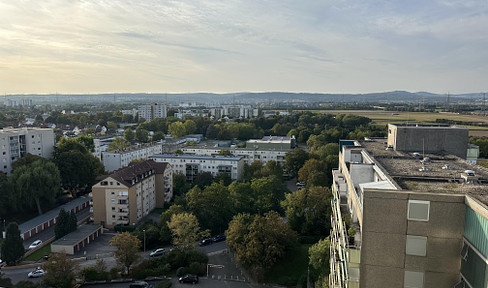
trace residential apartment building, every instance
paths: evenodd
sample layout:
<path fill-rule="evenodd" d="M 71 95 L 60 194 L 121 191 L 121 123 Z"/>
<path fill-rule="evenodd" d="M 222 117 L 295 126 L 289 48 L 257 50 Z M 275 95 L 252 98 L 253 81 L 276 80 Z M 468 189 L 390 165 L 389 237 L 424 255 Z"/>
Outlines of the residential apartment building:
<path fill-rule="evenodd" d="M 295 148 L 296 142 L 296 140 L 294 136 L 290 137 L 284 136 L 265 136 L 261 139 L 251 139 L 247 141 L 246 142 L 246 148 L 256 148 L 260 149 L 264 148 L 277 149 L 291 149 Z"/>
<path fill-rule="evenodd" d="M 157 163 L 151 160 L 147 160 L 142 162 L 135 162 L 110 174 L 97 178 L 98 182 L 92 187 L 92 203 L 93 217 L 95 224 L 101 224 L 110 229 L 116 225 L 134 225 L 156 208 L 163 208 L 164 202 L 170 200 L 173 192 L 172 181 L 172 167 L 167 163 Z"/>
<path fill-rule="evenodd" d="M 265 165 L 269 161 L 274 161 L 283 166 L 285 162 L 285 154 L 291 150 L 289 149 L 253 148 L 246 148 L 224 147 L 207 147 L 189 146 L 181 149 L 185 154 L 198 155 L 217 156 L 223 151 L 229 151 L 232 155 L 237 156 L 243 157 L 245 164 L 250 164 L 255 161 L 261 161 Z"/>
<path fill-rule="evenodd" d="M 163 104 L 157 103 L 151 103 L 153 104 L 140 105 L 138 108 L 139 117 L 143 118 L 148 122 L 154 120 L 152 119 L 161 118 L 166 118 L 167 116 L 167 106 Z"/>
<path fill-rule="evenodd" d="M 333 171 L 330 264 L 329 288 L 350 287 L 432 288 L 453 287 L 487 288 L 488 282 L 488 170 L 473 164 L 458 156 L 465 154 L 459 149 L 454 150 L 457 155 L 447 153 L 445 148 L 453 145 L 445 143 L 437 143 L 438 150 L 429 146 L 428 153 L 411 149 L 397 137 L 395 151 L 390 144 L 390 133 L 395 134 L 389 125 L 389 138 L 369 139 L 362 141 L 340 140 L 339 168 Z M 426 133 L 419 139 L 450 139 L 450 132 L 459 136 L 460 131 L 456 126 L 449 130 L 423 126 L 421 133 Z M 468 136 L 463 132 L 463 139 L 454 139 L 460 147 L 467 147 Z M 426 147 L 410 141 L 417 148 Z M 442 133 L 443 137 L 429 134 Z M 402 152 L 398 147 L 405 147 Z"/>
<path fill-rule="evenodd" d="M 254 118 L 258 116 L 259 110 L 257 109 L 253 109 L 252 106 L 248 105 L 223 105 L 222 107 L 222 111 L 220 112 L 216 112 L 215 110 L 215 113 L 219 113 L 223 116 L 227 116 L 230 118 Z"/>
<path fill-rule="evenodd" d="M 52 128 L 7 128 L 5 129 L 0 129 L 0 145 L 2 153 L 0 165 L 2 173 L 10 174 L 14 162 L 30 153 L 30 154 L 47 158 L 51 158 L 54 150 L 55 142 L 55 136 Z"/>
<path fill-rule="evenodd" d="M 231 156 L 217 156 L 199 155 L 177 154 L 157 154 L 152 156 L 149 158 L 157 162 L 168 162 L 173 168 L 174 173 L 179 173 L 185 175 L 188 182 L 193 182 L 196 177 L 201 173 L 206 172 L 210 172 L 214 177 L 221 173 L 225 173 L 229 174 L 232 180 L 241 180 L 243 177 L 244 161 L 243 157 Z"/>
<path fill-rule="evenodd" d="M 132 161 L 137 160 L 148 160 L 150 155 L 162 153 L 162 142 L 155 142 L 153 143 L 140 144 L 118 150 L 112 151 L 103 151 L 102 153 L 103 163 L 105 170 L 109 172 L 128 166 Z"/>

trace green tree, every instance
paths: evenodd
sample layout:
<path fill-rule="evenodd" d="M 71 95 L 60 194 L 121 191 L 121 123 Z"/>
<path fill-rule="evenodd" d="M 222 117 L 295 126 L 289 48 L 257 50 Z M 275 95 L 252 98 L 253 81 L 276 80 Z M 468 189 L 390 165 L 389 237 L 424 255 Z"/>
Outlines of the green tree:
<path fill-rule="evenodd" d="M 141 245 L 141 241 L 136 237 L 127 232 L 121 232 L 123 233 L 118 233 L 110 240 L 109 244 L 116 247 L 114 255 L 118 263 L 125 267 L 128 276 L 130 273 L 130 268 L 140 257 L 138 253 Z"/>
<path fill-rule="evenodd" d="M 250 213 L 254 212 L 253 191 L 250 183 L 244 183 L 235 181 L 230 184 L 228 188 L 230 193 L 231 200 L 232 200 L 234 205 L 234 209 L 236 213 Z"/>
<path fill-rule="evenodd" d="M 281 204 L 285 211 L 288 221 L 288 222 L 292 229 L 303 235 L 319 235 L 323 236 L 328 235 L 330 228 L 330 210 L 331 212 L 330 202 L 332 197 L 330 189 L 318 186 L 305 189 L 301 189 L 293 193 L 286 194 L 286 198 Z"/>
<path fill-rule="evenodd" d="M 319 272 L 319 278 L 318 283 L 328 283 L 325 281 L 327 279 L 329 270 L 330 248 L 331 243 L 329 237 L 321 240 L 313 245 L 309 249 L 309 263 L 315 270 Z M 327 286 L 319 286 L 322 287 L 329 287 Z"/>
<path fill-rule="evenodd" d="M 51 287 L 68 288 L 72 287 L 74 281 L 76 276 L 77 266 L 65 253 L 52 253 L 47 262 L 44 263 L 43 267 L 46 272 L 42 277 L 44 283 Z"/>
<path fill-rule="evenodd" d="M 221 183 L 213 183 L 202 190 L 196 186 L 191 189 L 186 195 L 187 204 L 191 212 L 198 218 L 200 223 L 205 223 L 201 225 L 215 233 L 220 233 L 227 228 L 228 222 L 231 220 L 234 213 L 232 202 L 228 188 Z"/>
<path fill-rule="evenodd" d="M 194 133 L 197 127 L 195 122 L 192 120 L 186 120 L 183 125 L 184 125 L 185 130 L 185 134 L 190 134 Z"/>
<path fill-rule="evenodd" d="M 55 164 L 45 159 L 39 159 L 28 165 L 22 166 L 15 170 L 10 177 L 11 182 L 15 192 L 11 200 L 11 206 L 21 207 L 23 204 L 31 207 L 35 205 L 40 216 L 42 214 L 41 203 L 41 199 L 51 204 L 55 203 L 56 196 L 59 194 L 61 186 L 61 180 L 59 171 Z"/>
<path fill-rule="evenodd" d="M 186 194 L 191 187 L 189 183 L 186 182 L 186 176 L 180 173 L 174 173 L 173 176 L 173 192 L 175 196 L 180 196 Z"/>
<path fill-rule="evenodd" d="M 197 185 L 200 189 L 204 189 L 206 186 L 210 186 L 213 182 L 213 177 L 211 173 L 212 172 L 202 172 L 197 175 L 193 182 L 193 185 Z"/>
<path fill-rule="evenodd" d="M 113 141 L 108 144 L 107 152 L 108 151 L 113 151 L 122 149 L 130 146 L 130 143 L 126 141 L 122 138 L 118 137 L 114 137 Z"/>
<path fill-rule="evenodd" d="M 23 256 L 25 252 L 23 245 L 23 241 L 20 235 L 20 231 L 16 222 L 10 222 L 6 228 L 6 233 L 5 238 L 1 247 L 2 256 L 2 260 L 11 265 L 15 265 Z"/>
<path fill-rule="evenodd" d="M 152 141 L 157 141 L 164 140 L 165 138 L 165 137 L 164 133 L 160 131 L 156 131 L 153 136 L 152 139 Z"/>
<path fill-rule="evenodd" d="M 172 239 L 171 231 L 169 228 L 167 223 L 171 220 L 171 217 L 176 214 L 179 214 L 184 212 L 183 207 L 180 205 L 172 205 L 165 211 L 161 214 L 159 223 L 161 228 L 160 229 L 160 240 L 165 244 L 170 244 Z"/>
<path fill-rule="evenodd" d="M 74 232 L 77 228 L 77 224 L 78 222 L 77 217 L 74 211 L 71 211 L 69 215 L 69 222 L 68 229 L 69 233 Z"/>
<path fill-rule="evenodd" d="M 74 139 L 85 146 L 88 151 L 89 152 L 93 152 L 95 151 L 95 147 L 93 139 L 93 137 L 85 135 L 82 135 L 75 138 Z"/>
<path fill-rule="evenodd" d="M 305 162 L 303 167 L 299 170 L 298 177 L 298 181 L 306 182 L 309 187 L 314 186 L 330 186 L 330 177 L 329 170 L 327 166 L 326 162 L 315 159 L 310 159 Z"/>
<path fill-rule="evenodd" d="M 62 181 L 62 186 L 67 189 L 76 189 L 82 187 L 95 185 L 96 181 L 96 177 L 104 173 L 104 168 L 100 160 L 89 153 L 83 153 L 77 150 L 66 151 L 68 152 L 57 153 L 54 161 L 59 170 Z"/>
<path fill-rule="evenodd" d="M 284 192 L 286 188 L 281 180 L 275 176 L 269 176 L 267 177 L 259 178 L 251 180 L 251 187 L 253 191 L 254 200 L 255 208 L 254 206 L 255 211 L 261 214 L 271 210 L 277 211 L 281 210 L 280 202 L 284 199 Z"/>
<path fill-rule="evenodd" d="M 124 138 L 127 142 L 128 141 L 134 140 L 135 136 L 134 133 L 131 128 L 126 128 L 128 129 L 125 129 L 124 134 Z"/>
<path fill-rule="evenodd" d="M 251 271 L 259 278 L 271 267 L 286 255 L 287 251 L 294 247 L 298 244 L 298 235 L 283 220 L 276 211 L 270 211 L 263 216 L 259 215 L 255 215 L 252 219 L 248 216 L 240 214 L 234 217 L 230 223 L 229 228 L 226 232 L 228 245 L 236 254 L 238 261 L 246 267 L 251 268 Z"/>
<path fill-rule="evenodd" d="M 173 237 L 173 244 L 178 246 L 183 251 L 189 251 L 195 249 L 195 244 L 198 240 L 209 236 L 210 235 L 208 231 L 200 231 L 200 226 L 197 217 L 190 213 L 182 212 L 184 213 L 173 214 L 170 221 L 167 224 L 172 233 Z"/>
<path fill-rule="evenodd" d="M 185 135 L 186 135 L 186 129 L 183 123 L 178 121 L 170 124 L 169 123 L 168 129 L 168 133 L 171 134 L 174 139 L 177 138 L 181 137 Z"/>
<path fill-rule="evenodd" d="M 138 127 L 136 128 L 135 139 L 140 142 L 145 143 L 149 142 L 149 132 L 145 129 Z"/>
<path fill-rule="evenodd" d="M 300 169 L 309 158 L 309 156 L 307 152 L 301 149 L 297 148 L 294 148 L 296 149 L 290 151 L 285 154 L 285 165 L 284 163 L 285 168 L 295 176 L 297 176 Z"/>
<path fill-rule="evenodd" d="M 69 233 L 70 215 L 63 209 L 65 208 L 61 208 L 58 215 L 58 218 L 55 225 L 55 235 L 56 239 L 60 239 L 61 238 Z"/>
<path fill-rule="evenodd" d="M 18 167 L 26 165 L 29 165 L 35 161 L 41 159 L 43 159 L 43 157 L 35 155 L 29 153 L 24 157 L 22 157 L 15 161 L 12 165 L 12 171 L 16 170 Z"/>

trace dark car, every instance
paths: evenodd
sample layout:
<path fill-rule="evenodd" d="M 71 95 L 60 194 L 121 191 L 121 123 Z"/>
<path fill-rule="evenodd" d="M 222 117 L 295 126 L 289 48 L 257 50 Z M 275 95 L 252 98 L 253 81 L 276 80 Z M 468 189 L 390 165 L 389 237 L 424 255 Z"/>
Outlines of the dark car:
<path fill-rule="evenodd" d="M 222 234 L 223 235 L 219 235 L 212 238 L 213 243 L 214 242 L 218 242 L 225 241 L 226 239 L 226 235 Z"/>
<path fill-rule="evenodd" d="M 202 239 L 204 240 L 200 241 L 199 246 L 204 246 L 209 245 L 213 243 L 213 239 L 211 238 L 205 238 L 207 239 Z"/>
<path fill-rule="evenodd" d="M 180 277 L 179 280 L 180 283 L 191 283 L 195 284 L 198 283 L 198 277 L 197 275 L 187 274 L 187 275 Z"/>

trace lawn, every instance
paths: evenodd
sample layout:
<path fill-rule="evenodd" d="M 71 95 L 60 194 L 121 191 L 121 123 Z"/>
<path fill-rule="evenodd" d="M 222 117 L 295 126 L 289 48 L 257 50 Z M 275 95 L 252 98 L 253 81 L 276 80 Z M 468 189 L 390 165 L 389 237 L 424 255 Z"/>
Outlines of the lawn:
<path fill-rule="evenodd" d="M 51 253 L 51 243 L 49 243 L 34 252 L 28 256 L 23 259 L 26 261 L 37 261 L 41 259 L 42 257 Z"/>
<path fill-rule="evenodd" d="M 301 277 L 307 277 L 307 269 L 309 260 L 308 255 L 308 250 L 311 244 L 301 244 L 293 250 L 288 252 L 285 259 L 282 260 L 271 268 L 265 276 L 265 283 L 273 283 L 286 286 L 295 286 Z"/>
<path fill-rule="evenodd" d="M 338 114 L 351 114 L 363 116 L 370 118 L 373 122 L 373 124 L 380 126 L 385 126 L 389 123 L 402 124 L 441 124 L 436 122 L 436 119 L 447 119 L 456 121 L 488 123 L 488 118 L 480 115 L 471 115 L 451 113 L 409 112 L 376 110 L 322 110 L 321 113 Z M 470 130 L 470 136 L 488 136 L 488 127 L 472 126 L 467 126 Z"/>

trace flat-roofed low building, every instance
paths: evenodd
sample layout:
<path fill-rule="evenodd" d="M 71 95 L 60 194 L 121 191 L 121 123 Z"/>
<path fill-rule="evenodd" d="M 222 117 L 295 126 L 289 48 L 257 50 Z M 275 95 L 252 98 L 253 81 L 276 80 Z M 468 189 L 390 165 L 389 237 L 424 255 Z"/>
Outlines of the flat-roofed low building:
<path fill-rule="evenodd" d="M 128 166 L 115 171 L 112 174 L 99 177 L 96 184 L 92 186 L 93 211 L 94 223 L 103 225 L 110 228 L 116 225 L 131 225 L 135 224 L 156 208 L 163 208 L 165 202 L 171 199 L 173 189 L 172 184 L 172 166 L 167 163 L 156 162 L 152 160 L 147 160 L 142 162 L 133 162 Z"/>
<path fill-rule="evenodd" d="M 373 138 L 363 141 L 340 140 L 339 169 L 333 170 L 331 234 L 329 287 L 381 287 L 402 288 L 406 287 L 427 288 L 459 287 L 486 288 L 488 283 L 488 175 L 488 169 L 475 165 L 456 155 L 447 153 L 445 149 L 435 152 L 419 153 L 388 149 L 387 138 Z M 440 132 L 443 136 L 445 131 L 432 129 L 430 133 Z"/>
<path fill-rule="evenodd" d="M 228 173 L 232 180 L 242 180 L 243 177 L 244 161 L 243 157 L 237 156 L 217 156 L 199 155 L 177 154 L 157 154 L 150 157 L 150 158 L 157 162 L 166 162 L 172 165 L 174 173 L 179 173 L 185 175 L 188 182 L 192 182 L 200 173 L 207 172 L 211 173 L 214 177 L 221 173 Z"/>
<path fill-rule="evenodd" d="M 253 148 L 264 149 L 262 148 L 271 149 L 291 149 L 295 148 L 296 142 L 296 140 L 294 136 L 290 137 L 284 136 L 266 136 L 261 139 L 251 139 L 247 141 L 246 142 L 246 148 Z"/>
<path fill-rule="evenodd" d="M 84 249 L 93 241 L 101 235 L 103 234 L 103 225 L 95 225 L 85 224 L 78 227 L 75 231 L 70 233 L 55 241 L 51 245 L 51 252 L 57 253 L 64 252 L 69 255 L 74 255 L 75 253 Z"/>

